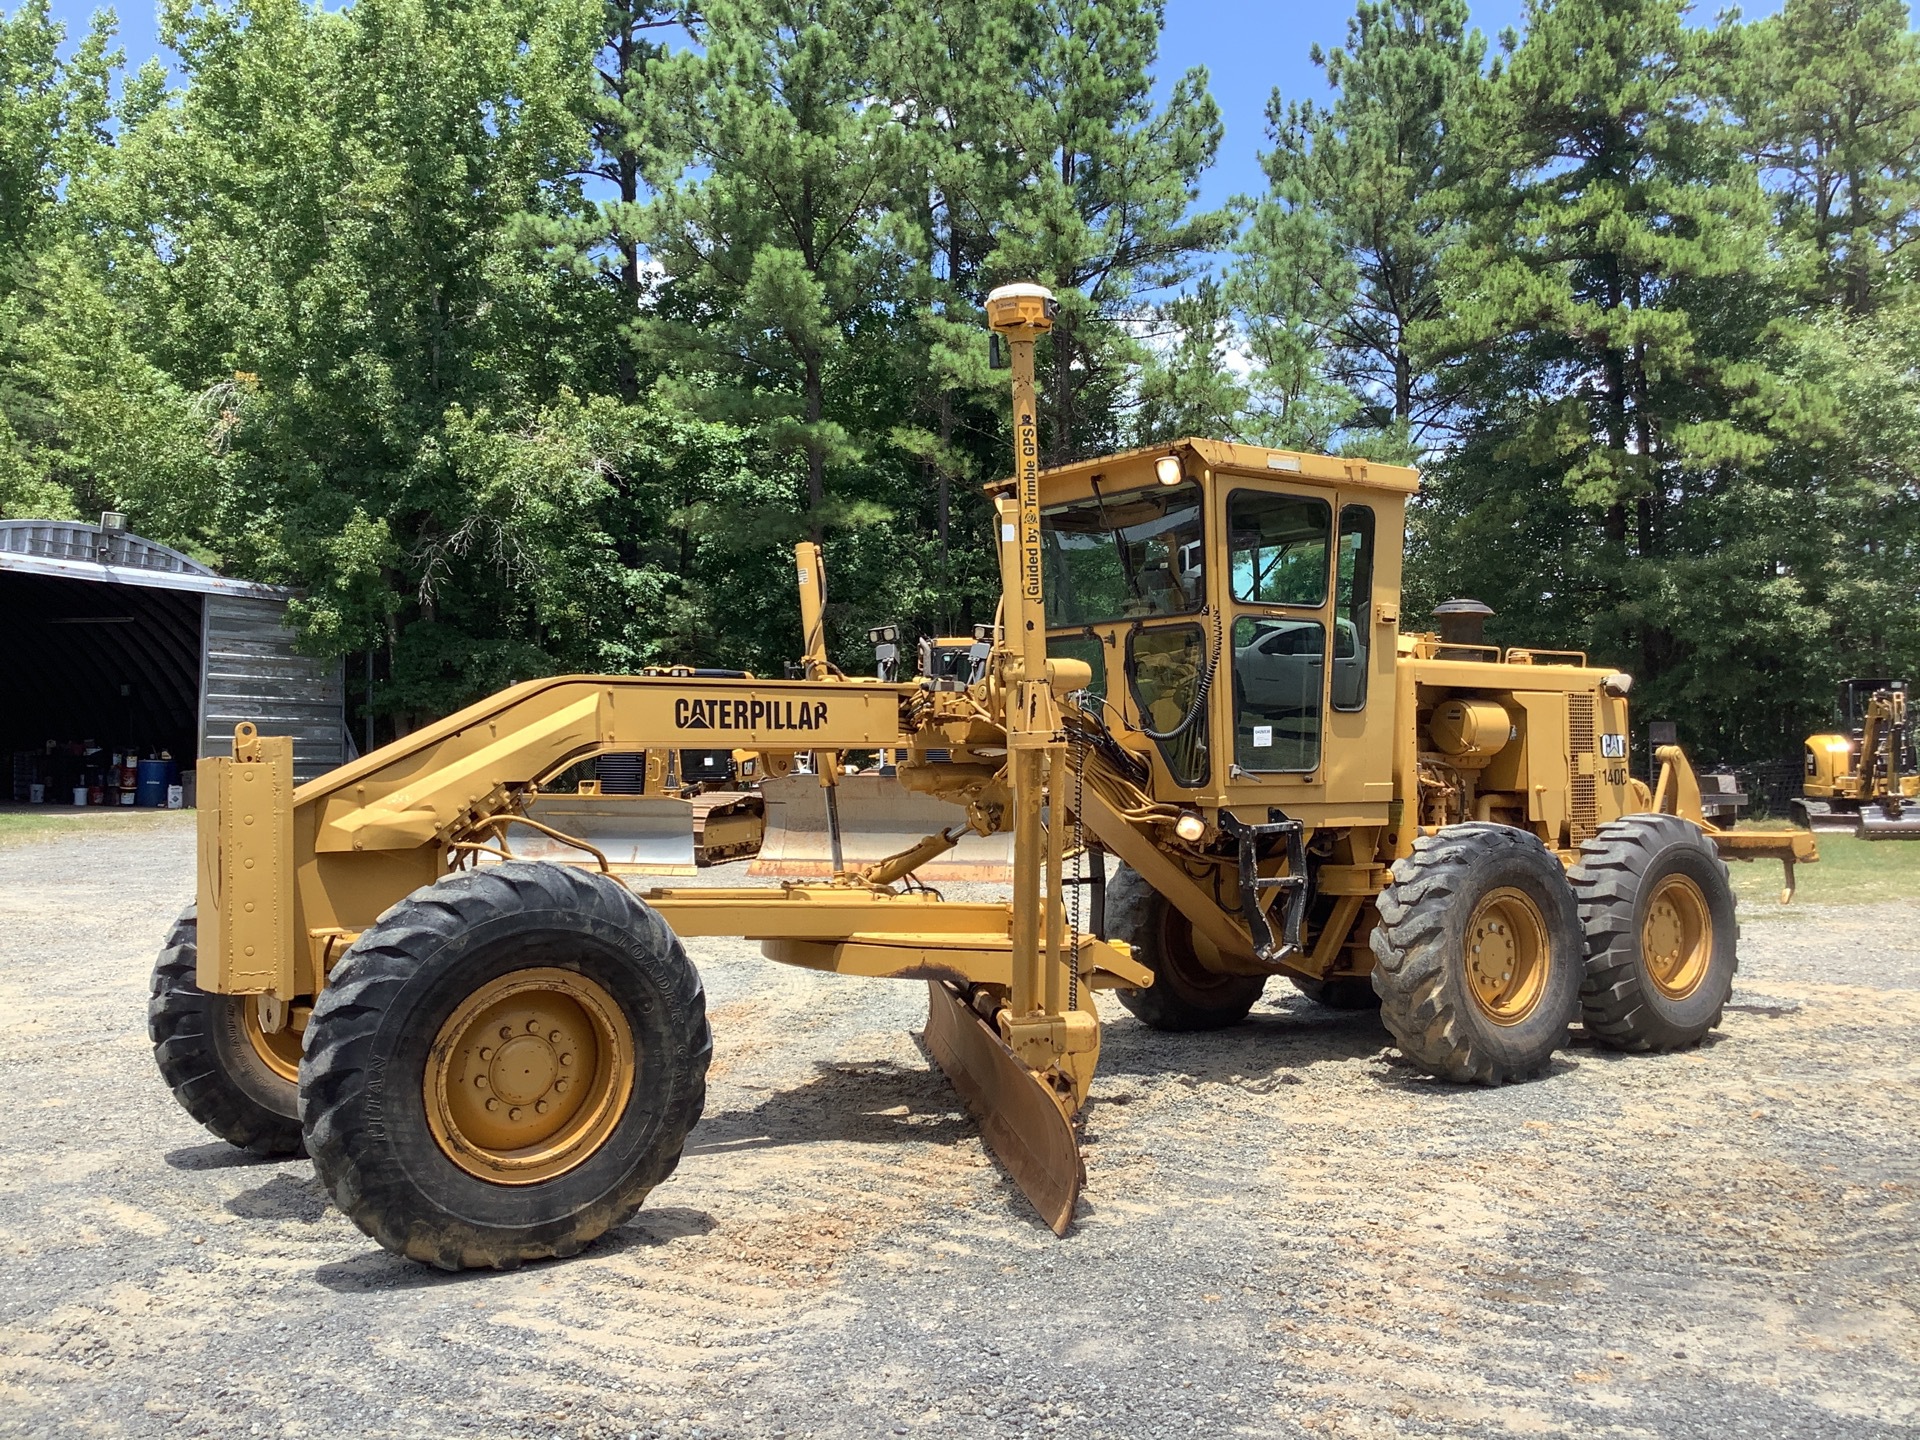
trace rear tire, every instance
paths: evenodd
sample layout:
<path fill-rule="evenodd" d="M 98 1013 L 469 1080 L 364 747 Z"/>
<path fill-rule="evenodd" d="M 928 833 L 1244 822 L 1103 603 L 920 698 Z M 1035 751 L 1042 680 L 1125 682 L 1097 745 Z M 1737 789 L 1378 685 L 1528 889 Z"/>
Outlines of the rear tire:
<path fill-rule="evenodd" d="M 701 983 L 678 939 L 659 916 L 611 878 L 550 863 L 513 862 L 458 874 L 412 893 L 361 935 L 337 968 L 313 1012 L 301 1074 L 301 1110 L 314 1167 L 341 1210 L 383 1247 L 444 1269 L 509 1268 L 525 1260 L 570 1255 L 626 1219 L 677 1165 L 687 1134 L 702 1113 L 711 1043 Z"/>
<path fill-rule="evenodd" d="M 1413 854 L 1394 863 L 1390 882 L 1377 899 L 1380 921 L 1369 939 L 1377 962 L 1371 976 L 1384 1022 L 1409 1060 L 1441 1079 L 1494 1085 L 1537 1076 L 1565 1042 L 1578 1005 L 1584 955 L 1574 897 L 1560 862 L 1531 831 L 1473 821 L 1416 840 Z"/>
<path fill-rule="evenodd" d="M 1696 1045 L 1719 1023 L 1737 970 L 1737 922 L 1727 869 L 1711 841 L 1698 827 L 1674 815 L 1642 814 L 1608 823 L 1581 846 L 1581 859 L 1570 874 L 1587 940 L 1587 973 L 1582 989 L 1582 1017 L 1587 1030 L 1599 1044 L 1627 1051 L 1668 1051 Z"/>
<path fill-rule="evenodd" d="M 1110 928 L 1116 937 L 1133 945 L 1134 958 L 1154 973 L 1155 983 L 1146 990 L 1119 990 L 1115 992 L 1122 1005 L 1151 1028 L 1174 1033 L 1220 1029 L 1242 1021 L 1264 991 L 1266 977 L 1236 975 L 1206 969 L 1197 954 L 1191 922 L 1132 869 L 1123 866 L 1107 885 L 1106 900 Z"/>
<path fill-rule="evenodd" d="M 211 994 L 197 988 L 197 916 L 190 904 L 176 921 L 157 960 L 150 985 L 149 1032 L 158 1068 L 177 1101 L 196 1122 L 227 1143 L 262 1156 L 296 1156 L 303 1152 L 296 1083 L 290 1071 L 298 1064 L 298 1039 L 288 1031 L 268 1038 L 253 1020 L 254 997 Z"/>

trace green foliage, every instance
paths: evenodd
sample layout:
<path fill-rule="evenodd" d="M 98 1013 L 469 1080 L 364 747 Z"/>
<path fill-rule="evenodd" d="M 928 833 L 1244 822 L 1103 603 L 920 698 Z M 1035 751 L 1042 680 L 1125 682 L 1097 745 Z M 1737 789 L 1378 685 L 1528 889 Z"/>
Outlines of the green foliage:
<path fill-rule="evenodd" d="M 1159 0 L 1040 0 L 1016 13 L 1016 45 L 1008 58 L 1017 103 L 1009 119 L 1025 161 L 1019 202 L 1005 212 L 987 268 L 1003 278 L 1034 278 L 1054 289 L 1062 305 L 1048 344 L 1042 394 L 1042 460 L 1049 465 L 1123 444 L 1122 407 L 1131 373 L 1145 357 L 1135 333 L 1150 317 L 1146 297 L 1185 285 L 1228 234 L 1229 218 L 1225 212 L 1194 212 L 1200 174 L 1213 162 L 1223 130 L 1203 69 L 1190 70 L 1174 81 L 1165 104 L 1155 109 L 1149 91 L 1164 7 Z"/>
<path fill-rule="evenodd" d="M 1471 108 L 1466 141 L 1477 159 L 1458 187 L 1469 236 L 1442 265 L 1448 312 L 1421 333 L 1462 397 L 1463 442 L 1438 465 L 1421 534 L 1426 583 L 1482 596 L 1507 616 L 1494 633 L 1588 649 L 1639 674 L 1641 714 L 1687 716 L 1690 740 L 1710 756 L 1779 750 L 1789 743 L 1788 714 L 1814 694 L 1816 616 L 1807 589 L 1784 563 L 1807 516 L 1770 457 L 1822 398 L 1796 393 L 1784 375 L 1777 313 L 1755 301 L 1782 266 L 1768 245 L 1767 201 L 1730 125 L 1699 101 L 1707 80 L 1701 36 L 1684 28 L 1677 0 L 1552 0 L 1529 9 L 1527 30 Z"/>
<path fill-rule="evenodd" d="M 1255 329 L 1277 332 L 1266 344 L 1282 374 L 1301 376 L 1284 388 L 1298 394 L 1307 386 L 1306 354 L 1343 404 L 1321 399 L 1320 426 L 1342 425 L 1373 454 L 1427 441 L 1451 419 L 1459 398 L 1415 352 L 1414 333 L 1442 314 L 1441 259 L 1462 237 L 1464 215 L 1445 187 L 1481 161 L 1464 153 L 1465 119 L 1480 94 L 1485 42 L 1470 26 L 1464 0 L 1363 0 L 1349 27 L 1349 47 L 1315 55 L 1337 95 L 1330 107 L 1273 95 L 1267 111 L 1274 147 L 1262 160 L 1272 186 L 1241 245 L 1243 304 Z M 1365 444 L 1370 430 L 1386 441 Z"/>
<path fill-rule="evenodd" d="M 70 41 L 41 0 L 0 15 L 0 515 L 128 513 L 134 528 L 249 577 L 299 586 L 294 615 L 316 654 L 375 655 L 382 723 L 403 729 L 528 675 L 695 662 L 775 673 L 799 648 L 790 547 L 808 535 L 826 545 L 835 658 L 865 668 L 864 630 L 886 620 L 945 635 L 992 617 L 999 586 L 983 484 L 1006 473 L 1005 377 L 989 371 L 980 311 L 993 285 L 1039 279 L 1063 302 L 1042 358 L 1042 443 L 1048 462 L 1191 433 L 1419 463 L 1429 478 L 1415 509 L 1405 615 L 1459 591 L 1493 602 L 1502 639 L 1581 647 L 1639 674 L 1638 714 L 1671 716 L 1708 759 L 1793 754 L 1844 673 L 1920 674 L 1920 49 L 1902 0 L 1791 0 L 1773 17 L 1692 28 L 1678 0 L 1538 0 L 1492 60 L 1462 0 L 1361 0 L 1320 99 L 1272 97 L 1263 194 L 1205 212 L 1196 197 L 1223 134 L 1202 70 L 1155 82 L 1162 0 L 720 0 L 695 12 L 639 0 L 167 0 L 162 24 L 179 66 L 126 72 L 107 16 Z"/>
<path fill-rule="evenodd" d="M 1871 308 L 1920 230 L 1920 53 L 1905 0 L 1789 0 L 1778 15 L 1725 32 L 1722 86 L 1743 123 L 1743 148 L 1777 182 L 1776 199 L 1783 235 L 1798 247 L 1808 293 L 1857 314 Z"/>

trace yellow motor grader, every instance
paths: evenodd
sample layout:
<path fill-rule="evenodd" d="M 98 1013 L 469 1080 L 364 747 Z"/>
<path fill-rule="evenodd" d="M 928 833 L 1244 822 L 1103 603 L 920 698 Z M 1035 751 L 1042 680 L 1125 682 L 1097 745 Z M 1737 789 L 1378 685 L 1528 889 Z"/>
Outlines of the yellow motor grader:
<path fill-rule="evenodd" d="M 1495 1084 L 1537 1075 L 1580 1020 L 1599 1043 L 1633 1051 L 1694 1045 L 1719 1019 L 1736 968 L 1734 907 L 1723 856 L 1795 861 L 1815 859 L 1810 834 L 1714 831 L 1684 755 L 1667 748 L 1652 789 L 1628 774 L 1627 678 L 1567 653 L 1495 649 L 1473 632 L 1476 606 L 1451 606 L 1441 635 L 1401 633 L 1402 511 L 1417 477 L 1404 468 L 1195 439 L 1041 471 L 1035 419 L 1034 348 L 1055 314 L 1045 289 L 1015 284 L 989 297 L 988 324 L 1011 344 L 1015 449 L 1013 478 L 993 488 L 1004 599 L 979 674 L 899 682 L 844 676 L 826 660 L 817 555 L 801 548 L 805 673 L 794 679 L 574 676 L 523 683 L 296 789 L 288 741 L 237 727 L 234 756 L 202 765 L 197 908 L 181 918 L 156 966 L 149 1020 L 161 1071 L 188 1112 L 230 1142 L 264 1152 L 307 1152 L 340 1210 L 388 1249 L 450 1269 L 570 1254 L 627 1217 L 672 1170 L 701 1111 L 711 1042 L 700 980 L 680 941 L 715 934 L 759 939 L 770 959 L 820 970 L 927 984 L 926 1047 L 978 1119 L 986 1142 L 1048 1225 L 1065 1234 L 1084 1177 L 1075 1127 L 1098 1063 L 1102 990 L 1154 1028 L 1193 1031 L 1237 1022 L 1276 975 L 1336 1005 L 1372 1000 L 1407 1058 L 1446 1080 Z M 893 751 L 898 785 L 944 802 L 951 822 L 881 862 L 783 886 L 637 890 L 587 841 L 527 814 L 542 782 L 597 754 L 722 745 L 811 763 L 830 800 L 843 753 Z M 912 879 L 968 833 L 1014 837 L 1011 900 L 947 902 Z M 529 861 L 513 847 L 530 834 L 572 850 L 581 864 Z M 1122 863 L 1102 894 L 1106 855 Z"/>

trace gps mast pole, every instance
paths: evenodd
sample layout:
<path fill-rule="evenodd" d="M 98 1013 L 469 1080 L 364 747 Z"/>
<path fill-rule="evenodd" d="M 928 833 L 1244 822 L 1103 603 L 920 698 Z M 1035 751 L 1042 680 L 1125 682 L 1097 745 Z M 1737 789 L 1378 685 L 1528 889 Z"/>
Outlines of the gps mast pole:
<path fill-rule="evenodd" d="M 1009 343 L 1012 375 L 1015 487 L 1014 505 L 1002 509 L 1003 576 L 1010 580 L 1008 649 L 1017 657 L 1013 700 L 1006 718 L 1015 820 L 1015 843 L 1009 1043 L 1033 1069 L 1044 1069 L 1068 1048 L 1069 1002 L 1060 890 L 1064 813 L 1056 798 L 1043 833 L 1041 817 L 1050 779 L 1057 774 L 1065 751 L 1060 719 L 1048 679 L 1039 504 L 1039 464 L 1033 353 L 1037 338 L 1050 330 L 1058 306 L 1051 293 L 1037 284 L 1014 284 L 995 289 L 987 298 L 988 325 Z"/>

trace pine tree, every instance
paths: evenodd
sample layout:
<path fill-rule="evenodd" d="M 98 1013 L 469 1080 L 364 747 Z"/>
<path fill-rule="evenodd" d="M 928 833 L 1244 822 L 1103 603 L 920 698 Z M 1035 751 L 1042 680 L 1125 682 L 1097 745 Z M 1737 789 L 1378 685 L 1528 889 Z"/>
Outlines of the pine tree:
<path fill-rule="evenodd" d="M 1215 158 L 1223 130 L 1203 69 L 1190 70 L 1174 81 L 1164 106 L 1154 106 L 1150 91 L 1165 7 L 1160 0 L 1039 0 L 1022 18 L 1012 87 L 1020 102 L 1012 121 L 1012 138 L 1029 166 L 1020 203 L 1007 218 L 985 268 L 997 279 L 1035 279 L 1055 289 L 1062 306 L 1047 348 L 1042 385 L 1043 462 L 1053 464 L 1120 443 L 1128 379 L 1144 353 L 1135 333 L 1152 321 L 1151 296 L 1185 285 L 1227 235 L 1228 217 L 1223 211 L 1196 212 L 1200 176 Z"/>
<path fill-rule="evenodd" d="M 1015 0 L 920 0 L 887 7 L 876 53 L 877 90 L 888 97 L 904 127 L 903 182 L 892 207 L 893 232 L 910 260 L 905 279 L 913 326 L 896 333 L 892 383 L 904 402 L 890 443 L 919 466 L 925 484 L 920 503 L 898 506 L 895 524 L 913 524 L 932 541 L 919 555 L 902 557 L 917 573 L 922 595 L 906 599 L 907 614 L 943 635 L 990 617 L 999 584 L 991 547 L 981 544 L 990 512 L 978 486 L 1005 468 L 1007 451 L 1003 379 L 988 370 L 982 302 L 993 281 L 988 267 L 996 237 L 1021 205 L 1025 156 L 1008 142 L 1010 116 L 1018 102 L 1005 83 L 1016 62 L 1020 7 Z"/>
<path fill-rule="evenodd" d="M 857 465 L 872 445 L 871 413 L 849 402 L 863 364 L 855 343 L 880 323 L 900 285 L 903 258 L 884 225 L 902 176 L 901 124 L 888 106 L 873 104 L 872 48 L 879 12 L 874 0 L 724 0 L 705 7 L 695 31 L 702 48 L 659 65 L 655 101 L 667 159 L 645 218 L 648 248 L 668 276 L 668 291 L 637 327 L 651 357 L 683 378 L 682 391 L 695 410 L 747 426 L 768 450 L 797 462 L 799 489 L 788 508 L 818 540 L 828 528 L 873 514 L 829 485 L 829 472 Z M 776 514 L 767 519 L 776 529 L 793 523 Z"/>
<path fill-rule="evenodd" d="M 1733 105 L 1745 126 L 1745 148 L 1773 181 L 1784 231 L 1807 249 L 1811 270 L 1806 287 L 1809 298 L 1838 301 L 1855 316 L 1875 307 L 1920 235 L 1920 38 L 1913 33 L 1905 0 L 1789 0 L 1779 14 L 1727 33 L 1731 57 L 1722 74 Z"/>
<path fill-rule="evenodd" d="M 1752 738 L 1750 696 L 1784 656 L 1802 654 L 1809 617 L 1802 588 L 1780 563 L 1794 523 L 1792 504 L 1763 466 L 1776 416 L 1796 402 L 1769 359 L 1767 207 L 1752 171 L 1739 162 L 1732 133 L 1700 103 L 1707 86 L 1697 36 L 1685 29 L 1678 0 L 1541 0 L 1529 7 L 1527 31 L 1473 111 L 1468 188 L 1472 239 L 1449 254 L 1442 281 L 1454 303 L 1432 338 L 1450 360 L 1448 382 L 1464 394 L 1467 441 L 1436 476 L 1421 559 L 1428 581 L 1491 599 L 1514 638 L 1586 648 L 1641 675 L 1642 714 L 1688 713 L 1706 750 L 1736 749 Z"/>
<path fill-rule="evenodd" d="M 1311 54 L 1338 95 L 1330 106 L 1272 95 L 1266 112 L 1274 148 L 1260 158 L 1271 185 L 1238 248 L 1233 276 L 1236 304 L 1255 331 L 1268 326 L 1281 396 L 1300 396 L 1312 361 L 1351 399 L 1333 418 L 1358 429 L 1390 432 L 1389 447 L 1419 449 L 1450 416 L 1455 398 L 1417 353 L 1416 331 L 1441 313 L 1441 257 L 1461 236 L 1460 216 L 1446 191 L 1459 164 L 1457 130 L 1480 84 L 1486 42 L 1469 24 L 1465 0 L 1363 0 L 1349 26 L 1348 48 Z M 1356 442 L 1378 454 L 1382 445 L 1356 436 Z"/>

